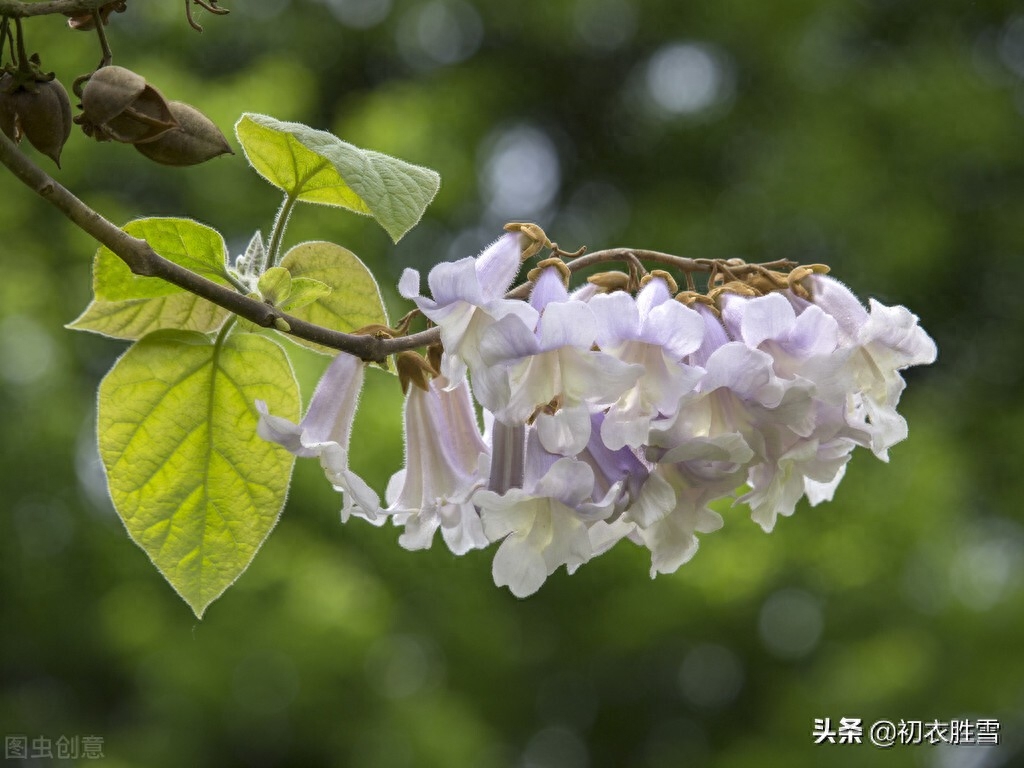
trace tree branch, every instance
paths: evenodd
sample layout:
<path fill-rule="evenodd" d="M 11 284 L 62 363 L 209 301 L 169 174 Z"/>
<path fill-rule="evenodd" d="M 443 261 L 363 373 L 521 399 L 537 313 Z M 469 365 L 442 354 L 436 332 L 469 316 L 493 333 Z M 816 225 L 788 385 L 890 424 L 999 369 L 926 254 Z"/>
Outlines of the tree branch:
<path fill-rule="evenodd" d="M 135 275 L 160 278 L 232 312 L 262 327 L 281 329 L 281 321 L 287 324 L 289 335 L 352 354 L 368 362 L 383 362 L 389 355 L 437 343 L 440 339 L 440 329 L 436 327 L 411 335 L 389 338 L 366 334 L 353 335 L 316 325 L 284 313 L 272 306 L 205 278 L 161 256 L 144 240 L 133 237 L 98 213 L 51 177 L 19 150 L 7 136 L 0 132 L 0 162 L 17 178 L 56 208 L 73 223 L 120 258 Z M 707 259 L 692 259 L 654 251 L 625 248 L 613 248 L 582 255 L 567 262 L 569 269 L 574 272 L 586 267 L 609 262 L 649 261 L 674 267 L 686 273 L 725 271 L 733 276 L 769 269 L 792 269 L 797 264 L 786 259 L 760 265 Z M 527 298 L 534 284 L 528 281 L 507 292 L 506 299 Z"/>
<path fill-rule="evenodd" d="M 22 153 L 8 137 L 0 131 L 0 161 L 12 174 L 56 208 L 73 223 L 124 261 L 134 274 L 163 279 L 234 313 L 262 327 L 278 327 L 280 318 L 287 323 L 293 336 L 352 354 L 370 362 L 382 362 L 391 354 L 436 342 L 441 337 L 437 328 L 393 340 L 369 335 L 353 335 L 322 327 L 288 315 L 269 305 L 211 281 L 157 254 L 146 241 L 131 236 L 101 215 L 52 178 Z"/>
<path fill-rule="evenodd" d="M 80 16 L 78 15 L 88 15 L 110 0 L 45 0 L 38 2 L 30 2 L 23 0 L 0 0 L 0 16 L 19 18 L 57 14 Z"/>

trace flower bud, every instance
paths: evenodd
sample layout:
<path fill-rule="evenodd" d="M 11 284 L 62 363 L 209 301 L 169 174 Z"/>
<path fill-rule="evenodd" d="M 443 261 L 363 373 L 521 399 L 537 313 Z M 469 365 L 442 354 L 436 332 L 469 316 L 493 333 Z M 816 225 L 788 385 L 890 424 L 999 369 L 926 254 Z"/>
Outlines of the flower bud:
<path fill-rule="evenodd" d="M 232 153 L 230 146 L 222 133 L 212 121 L 195 108 L 182 102 L 172 101 L 169 104 L 171 114 L 178 127 L 163 134 L 153 141 L 135 143 L 136 149 L 151 160 L 165 165 L 178 166 L 187 166 L 201 163 L 220 155 Z"/>

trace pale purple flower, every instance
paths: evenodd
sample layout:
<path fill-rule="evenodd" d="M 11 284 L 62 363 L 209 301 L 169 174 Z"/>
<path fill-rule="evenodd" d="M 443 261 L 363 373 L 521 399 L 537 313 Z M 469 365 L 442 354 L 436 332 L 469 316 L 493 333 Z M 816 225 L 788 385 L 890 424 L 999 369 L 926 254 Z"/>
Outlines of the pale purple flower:
<path fill-rule="evenodd" d="M 658 464 L 648 478 L 636 502 L 623 516 L 623 520 L 634 523 L 631 538 L 647 547 L 651 553 L 650 575 L 653 579 L 658 573 L 672 573 L 693 557 L 700 545 L 696 533 L 711 533 L 722 527 L 723 521 L 720 515 L 707 506 L 712 500 L 732 491 L 728 479 L 735 479 L 737 471 L 742 471 L 741 464 L 732 463 L 733 471 L 729 473 L 728 461 L 714 462 L 702 458 L 691 463 Z M 709 475 L 710 480 L 700 476 L 701 471 Z"/>
<path fill-rule="evenodd" d="M 438 527 L 450 550 L 457 555 L 488 545 L 480 518 L 469 497 L 486 483 L 490 451 L 479 433 L 468 384 L 464 381 L 446 390 L 447 380 L 439 378 L 430 381 L 426 391 L 413 383 L 409 388 L 404 409 L 405 439 L 405 466 L 391 477 L 386 494 L 393 523 L 405 527 L 398 543 L 410 550 L 429 548 Z"/>
<path fill-rule="evenodd" d="M 753 298 L 730 295 L 723 297 L 722 320 L 732 336 L 771 357 L 773 371 L 781 380 L 791 382 L 782 401 L 759 427 L 758 455 L 746 478 L 751 490 L 738 500 L 750 506 L 752 519 L 768 531 L 772 530 L 778 516 L 792 515 L 799 500 L 806 492 L 808 480 L 833 492 L 856 439 L 865 439 L 867 434 L 848 425 L 843 407 L 849 396 L 850 379 L 844 373 L 849 351 L 839 348 L 839 330 L 837 321 L 816 306 L 808 305 L 798 314 L 792 302 L 782 293 Z"/>
<path fill-rule="evenodd" d="M 256 400 L 256 406 L 260 416 L 257 431 L 263 439 L 280 444 L 298 457 L 318 457 L 327 478 L 337 490 L 343 493 L 342 522 L 346 522 L 351 515 L 362 517 L 376 525 L 382 524 L 383 518 L 378 516 L 380 509 L 379 497 L 362 478 L 350 470 L 348 464 L 351 429 L 364 379 L 365 365 L 360 359 L 346 353 L 339 353 L 330 364 L 316 387 L 306 415 L 298 425 L 284 418 L 270 415 L 264 401 Z"/>
<path fill-rule="evenodd" d="M 488 490 L 477 491 L 473 500 L 478 505 L 487 536 L 492 540 L 501 540 L 492 565 L 492 573 L 496 586 L 506 586 L 518 597 L 525 597 L 537 591 L 549 575 L 563 564 L 571 574 L 594 554 L 587 526 L 612 514 L 620 489 L 614 486 L 598 501 L 593 501 L 594 471 L 585 463 L 571 458 L 554 456 L 541 447 L 534 431 L 529 439 L 526 477 L 523 488 L 511 488 L 502 495 Z"/>
<path fill-rule="evenodd" d="M 697 312 L 673 300 L 667 282 L 658 276 L 648 282 L 635 299 L 621 291 L 595 296 L 589 303 L 597 321 L 597 343 L 603 351 L 626 363 L 639 364 L 645 372 L 609 409 L 603 422 L 601 435 L 608 448 L 617 449 L 627 446 L 637 448 L 646 443 L 651 421 L 656 417 L 673 415 L 682 397 L 693 389 L 703 371 L 680 361 L 701 347 L 705 323 Z"/>
<path fill-rule="evenodd" d="M 537 281 L 531 301 L 542 310 L 535 330 L 516 315 L 508 314 L 489 327 L 480 340 L 481 368 L 473 370 L 474 384 L 479 399 L 499 420 L 509 424 L 521 424 L 532 418 L 537 410 L 557 399 L 558 407 L 554 414 L 541 413 L 536 420 L 540 438 L 547 450 L 564 455 L 576 455 L 587 443 L 590 436 L 590 411 L 612 403 L 643 374 L 642 366 L 625 364 L 606 353 L 591 350 L 596 338 L 596 322 L 592 311 L 586 303 L 569 299 L 555 268 L 547 268 Z"/>
<path fill-rule="evenodd" d="M 441 373 L 453 384 L 464 379 L 467 364 L 471 367 L 480 362 L 477 350 L 480 334 L 496 320 L 508 314 L 516 316 L 531 327 L 536 321 L 536 312 L 525 302 L 504 299 L 504 295 L 520 269 L 520 237 L 518 233 L 507 233 L 490 245 L 476 258 L 468 257 L 455 262 L 440 262 L 428 274 L 431 298 L 420 296 L 420 275 L 415 269 L 405 269 L 398 284 L 399 293 L 405 298 L 413 300 L 424 315 L 440 327 L 444 354 Z"/>
<path fill-rule="evenodd" d="M 839 347 L 851 350 L 844 370 L 851 384 L 848 413 L 851 423 L 870 432 L 870 447 L 878 457 L 887 460 L 889 447 L 907 436 L 907 423 L 895 410 L 906 383 L 898 371 L 914 365 L 931 364 L 938 357 L 935 343 L 919 325 L 918 318 L 903 306 L 887 307 L 871 298 L 868 311 L 842 283 L 824 275 L 814 275 L 809 278 L 813 304 L 837 320 L 840 331 Z"/>

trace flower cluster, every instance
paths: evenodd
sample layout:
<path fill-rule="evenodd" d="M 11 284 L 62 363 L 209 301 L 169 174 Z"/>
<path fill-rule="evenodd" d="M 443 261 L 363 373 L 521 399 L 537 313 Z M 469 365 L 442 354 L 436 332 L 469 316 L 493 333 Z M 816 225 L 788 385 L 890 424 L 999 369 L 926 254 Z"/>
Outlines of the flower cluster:
<path fill-rule="evenodd" d="M 651 552 L 651 574 L 672 572 L 696 553 L 699 535 L 715 531 L 724 522 L 711 503 L 738 496 L 764 531 L 771 531 L 779 516 L 790 516 L 804 495 L 812 505 L 833 497 L 854 447 L 864 446 L 886 461 L 888 448 L 906 436 L 908 427 L 896 410 L 904 385 L 900 369 L 935 361 L 936 345 L 906 308 L 862 303 L 822 267 L 800 267 L 785 273 L 723 264 L 706 294 L 678 290 L 670 274 L 656 270 L 626 290 L 604 290 L 601 279 L 569 292 L 569 270 L 558 258 L 544 261 L 530 273 L 532 288 L 527 301 L 506 296 L 524 257 L 519 233 L 508 233 L 476 257 L 438 265 L 428 274 L 430 296 L 420 295 L 420 274 L 406 269 L 398 288 L 440 331 L 441 347 L 433 362 L 405 365 L 405 465 L 388 483 L 386 505 L 348 468 L 348 440 L 364 364 L 346 353 L 338 355 L 321 381 L 306 417 L 299 426 L 261 411 L 260 434 L 303 456 L 318 456 L 331 483 L 346 496 L 343 519 L 354 513 L 378 524 L 388 517 L 403 530 L 398 542 L 410 550 L 430 547 L 437 530 L 456 555 L 500 541 L 493 562 L 494 582 L 521 597 L 534 593 L 560 565 L 570 571 L 626 538 Z M 474 401 L 482 409 L 484 430 L 479 429 Z"/>

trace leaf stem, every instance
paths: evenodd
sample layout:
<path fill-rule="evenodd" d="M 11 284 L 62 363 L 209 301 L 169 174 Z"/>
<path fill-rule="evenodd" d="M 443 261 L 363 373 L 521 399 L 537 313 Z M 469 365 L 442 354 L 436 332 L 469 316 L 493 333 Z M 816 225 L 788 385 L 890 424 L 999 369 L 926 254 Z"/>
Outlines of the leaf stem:
<path fill-rule="evenodd" d="M 270 267 L 278 266 L 281 246 L 290 216 L 297 200 L 297 196 L 287 193 L 275 217 L 267 250 L 268 256 L 267 263 L 260 272 Z"/>

